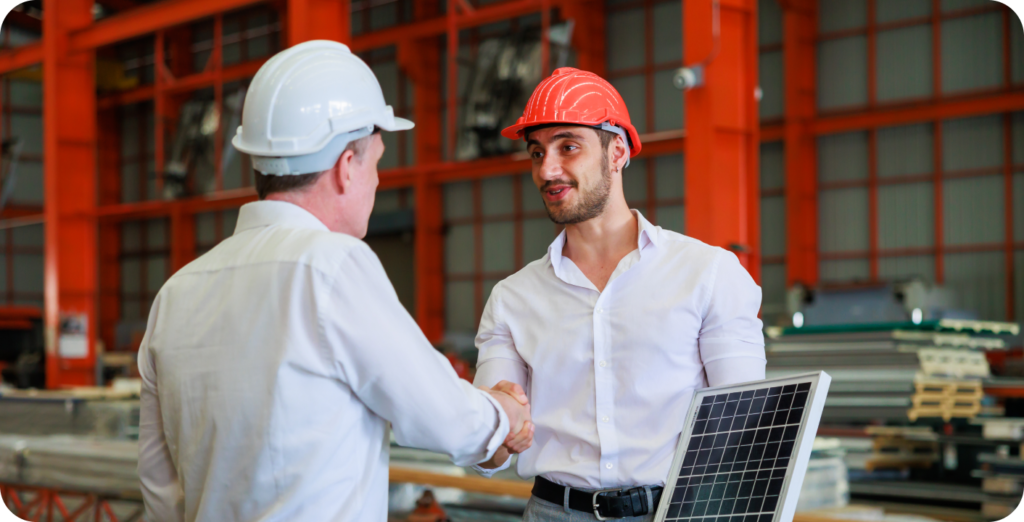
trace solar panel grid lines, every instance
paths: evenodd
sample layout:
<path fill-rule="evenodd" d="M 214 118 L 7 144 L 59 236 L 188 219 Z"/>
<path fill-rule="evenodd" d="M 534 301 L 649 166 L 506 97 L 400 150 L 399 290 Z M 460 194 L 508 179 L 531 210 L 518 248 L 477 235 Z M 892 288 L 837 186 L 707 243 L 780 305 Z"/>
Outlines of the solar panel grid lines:
<path fill-rule="evenodd" d="M 787 471 L 793 467 L 802 432 L 801 425 L 814 415 L 815 432 L 821 406 L 815 414 L 805 415 L 810 408 L 809 401 L 819 374 L 807 375 L 697 391 L 666 487 L 672 493 L 664 495 L 656 517 L 657 522 L 774 522 L 786 501 Z"/>

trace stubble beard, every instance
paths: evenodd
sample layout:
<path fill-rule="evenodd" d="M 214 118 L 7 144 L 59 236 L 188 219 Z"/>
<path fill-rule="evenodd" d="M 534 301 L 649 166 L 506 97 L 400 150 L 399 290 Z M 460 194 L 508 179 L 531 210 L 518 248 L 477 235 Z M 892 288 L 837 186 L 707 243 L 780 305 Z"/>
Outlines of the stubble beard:
<path fill-rule="evenodd" d="M 606 206 L 610 192 L 611 184 L 611 173 L 609 161 L 607 155 L 603 155 L 601 164 L 602 174 L 598 184 L 592 189 L 585 191 L 579 189 L 578 182 L 572 185 L 580 191 L 579 199 L 576 204 L 566 208 L 561 208 L 565 203 L 558 204 L 554 209 L 545 200 L 545 208 L 550 219 L 555 223 L 561 225 L 568 225 L 581 223 L 600 216 L 603 212 Z"/>

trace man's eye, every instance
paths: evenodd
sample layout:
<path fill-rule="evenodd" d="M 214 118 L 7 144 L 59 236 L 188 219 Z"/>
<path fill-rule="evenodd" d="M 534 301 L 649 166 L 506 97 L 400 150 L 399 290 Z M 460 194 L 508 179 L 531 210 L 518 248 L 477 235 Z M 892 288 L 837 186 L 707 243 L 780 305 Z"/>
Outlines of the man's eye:
<path fill-rule="evenodd" d="M 577 146 L 573 145 L 567 145 L 562 149 L 564 150 L 568 152 L 569 152 L 578 148 Z"/>
<path fill-rule="evenodd" d="M 540 159 L 543 155 L 543 153 L 539 151 L 535 151 L 531 153 L 531 157 L 534 159 Z"/>

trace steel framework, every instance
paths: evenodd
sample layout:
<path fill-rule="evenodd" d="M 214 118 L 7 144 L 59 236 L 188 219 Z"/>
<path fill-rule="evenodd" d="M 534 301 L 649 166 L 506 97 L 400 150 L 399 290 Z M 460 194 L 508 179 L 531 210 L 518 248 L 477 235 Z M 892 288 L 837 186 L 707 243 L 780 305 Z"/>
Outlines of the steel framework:
<path fill-rule="evenodd" d="M 141 519 L 143 515 L 143 507 L 141 502 L 126 518 L 119 518 L 110 504 L 111 500 L 124 500 L 117 496 L 105 495 L 96 493 L 0 483 L 0 500 L 16 517 L 31 522 L 53 522 L 57 520 L 70 522 L 90 520 L 96 522 L 133 522 Z M 68 500 L 77 501 L 78 505 L 72 509 L 68 507 Z"/>
<path fill-rule="evenodd" d="M 94 383 L 97 338 L 112 346 L 119 309 L 120 222 L 159 217 L 170 218 L 170 270 L 178 269 L 195 256 L 195 214 L 233 208 L 256 198 L 252 188 L 224 190 L 218 160 L 215 193 L 173 201 L 120 202 L 120 164 L 116 109 L 126 104 L 153 101 L 156 165 L 165 158 L 164 129 L 173 122 L 186 94 L 212 87 L 217 104 L 223 102 L 223 84 L 253 76 L 263 59 L 224 65 L 220 28 L 226 12 L 262 2 L 255 0 L 165 0 L 124 10 L 93 23 L 90 0 L 45 0 L 42 42 L 0 52 L 0 75 L 42 63 L 45 98 L 45 207 L 42 215 L 21 212 L 16 219 L 46 223 L 45 317 L 49 387 Z M 644 134 L 644 157 L 686 152 L 686 220 L 690 236 L 735 250 L 756 279 L 760 268 L 758 142 L 782 140 L 785 144 L 787 216 L 787 282 L 818 283 L 817 178 L 816 137 L 825 134 L 926 121 L 938 124 L 946 118 L 1024 110 L 1024 92 L 1011 87 L 953 97 L 941 96 L 889 105 L 874 103 L 852 112 L 819 115 L 815 103 L 816 75 L 816 0 L 778 0 L 783 9 L 786 105 L 783 120 L 762 124 L 757 121 L 757 0 L 685 0 L 683 10 L 684 60 L 688 65 L 710 57 L 706 86 L 686 92 L 685 129 Z M 447 121 L 448 145 L 454 144 L 456 82 L 448 77 L 448 92 L 442 93 L 441 63 L 447 59 L 449 75 L 454 75 L 460 30 L 539 12 L 543 28 L 550 24 L 552 9 L 577 22 L 573 42 L 579 67 L 605 73 L 605 2 L 601 0 L 509 0 L 478 6 L 467 0 L 457 1 L 444 13 L 438 0 L 416 0 L 412 22 L 352 37 L 349 0 L 277 0 L 269 4 L 279 12 L 282 41 L 287 45 L 314 38 L 329 38 L 349 43 L 356 52 L 394 45 L 400 70 L 415 84 L 416 164 L 381 172 L 381 188 L 415 188 L 416 319 L 429 339 L 439 341 L 444 333 L 444 230 L 442 184 L 457 180 L 475 180 L 529 170 L 526 159 L 518 155 L 457 162 L 443 148 L 442 121 Z M 96 51 L 115 43 L 154 34 L 156 61 L 154 83 L 97 98 L 93 70 Z M 215 26 L 213 51 L 203 71 L 180 67 L 178 56 L 186 53 L 189 40 L 180 34 L 186 24 L 211 17 Z M 85 314 L 89 319 L 87 357 L 61 357 L 59 323 L 66 314 Z M 941 173 L 936 173 L 936 251 L 941 251 Z M 1009 281 L 1013 281 L 1013 224 L 1008 220 L 1005 248 Z M 877 232 L 872 232 L 872 273 L 877 274 Z M 712 31 L 716 4 L 719 8 L 720 33 Z M 441 36 L 447 36 L 447 53 L 435 44 Z M 1012 290 L 1007 292 L 1008 310 L 1014 310 Z M 1009 185 L 1013 173 L 1007 160 L 1006 179 Z M 880 29 L 870 23 L 869 34 Z"/>

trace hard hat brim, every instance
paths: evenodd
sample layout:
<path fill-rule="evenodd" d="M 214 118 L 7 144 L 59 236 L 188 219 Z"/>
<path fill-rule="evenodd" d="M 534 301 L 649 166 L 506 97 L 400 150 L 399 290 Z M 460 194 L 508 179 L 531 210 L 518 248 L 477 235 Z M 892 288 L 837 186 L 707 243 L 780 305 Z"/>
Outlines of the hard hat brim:
<path fill-rule="evenodd" d="M 393 124 L 389 126 L 377 125 L 383 130 L 392 132 L 397 131 L 411 130 L 415 126 L 414 122 L 407 119 L 398 117 L 393 117 Z"/>
<path fill-rule="evenodd" d="M 559 125 L 570 126 L 599 127 L 601 123 L 600 121 L 594 123 L 584 122 L 573 122 L 556 119 L 549 119 L 515 124 L 503 129 L 500 133 L 503 137 L 514 140 L 525 139 L 525 131 L 529 128 L 541 126 L 550 126 Z M 634 157 L 639 154 L 642 146 L 638 136 L 634 132 L 627 128 L 627 132 L 632 140 L 632 147 L 630 147 L 630 158 Z"/>

